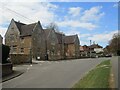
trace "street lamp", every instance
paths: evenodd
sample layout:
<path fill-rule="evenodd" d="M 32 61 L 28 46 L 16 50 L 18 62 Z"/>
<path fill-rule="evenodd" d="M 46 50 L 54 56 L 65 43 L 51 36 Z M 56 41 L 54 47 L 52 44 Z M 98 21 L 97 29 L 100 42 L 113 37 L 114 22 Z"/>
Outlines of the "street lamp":
<path fill-rule="evenodd" d="M 90 41 L 90 59 L 91 57 L 91 39 Z"/>

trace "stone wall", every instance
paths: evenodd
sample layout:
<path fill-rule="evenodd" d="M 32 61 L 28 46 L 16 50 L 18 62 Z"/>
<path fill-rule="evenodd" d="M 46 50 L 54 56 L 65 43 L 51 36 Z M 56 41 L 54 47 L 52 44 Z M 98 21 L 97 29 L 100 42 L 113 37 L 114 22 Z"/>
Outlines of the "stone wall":
<path fill-rule="evenodd" d="M 0 69 L 2 67 L 1 71 L 2 69 L 2 76 L 5 76 L 11 74 L 13 72 L 12 67 L 13 67 L 11 63 L 8 63 L 4 64 L 0 64 Z"/>
<path fill-rule="evenodd" d="M 45 52 L 46 54 L 45 45 L 46 47 L 45 42 L 45 34 L 42 28 L 39 27 L 41 27 L 39 22 L 36 26 L 32 35 L 32 50 L 33 58 L 40 57 L 41 60 L 44 60 L 45 58 Z"/>
<path fill-rule="evenodd" d="M 10 49 L 11 49 L 10 52 L 11 54 L 16 53 L 18 53 L 18 50 L 20 49 L 18 49 L 20 41 L 19 34 L 20 36 L 20 33 L 14 21 L 12 20 L 5 35 L 5 45 L 10 46 L 11 46 Z"/>
<path fill-rule="evenodd" d="M 65 50 L 66 58 L 65 56 L 66 59 L 75 58 L 75 45 L 73 44 L 66 44 Z"/>
<path fill-rule="evenodd" d="M 26 54 L 11 54 L 10 57 L 11 62 L 14 64 L 20 64 L 25 63 L 29 63 L 31 59 L 30 60 L 30 55 Z"/>
<path fill-rule="evenodd" d="M 31 44 L 31 36 L 25 36 L 27 37 L 23 37 L 22 36 L 21 41 L 19 48 L 19 54 L 22 53 L 26 54 L 30 54 Z M 23 52 L 21 52 L 21 47 L 23 50 Z"/>

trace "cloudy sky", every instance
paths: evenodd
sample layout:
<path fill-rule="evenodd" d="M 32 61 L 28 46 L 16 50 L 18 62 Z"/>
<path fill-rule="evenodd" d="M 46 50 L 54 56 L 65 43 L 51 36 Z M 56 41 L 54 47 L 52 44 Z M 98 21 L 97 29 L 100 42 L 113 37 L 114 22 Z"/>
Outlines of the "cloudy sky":
<path fill-rule="evenodd" d="M 57 24 L 59 28 L 59 30 L 67 35 L 69 35 L 78 34 L 78 35 L 80 39 L 80 44 L 82 45 L 86 44 L 89 45 L 89 41 L 92 40 L 92 42 L 96 41 L 95 42 L 103 46 L 104 47 L 108 44 L 109 40 L 113 37 L 111 36 L 118 31 L 118 6 L 117 2 L 74 2 L 39 2 L 35 1 L 37 2 L 10 2 L 8 3 L 4 2 L 0 2 L 0 13 L 1 11 L 0 20 L 0 34 L 4 37 L 6 31 L 9 25 L 12 18 L 14 18 L 15 21 L 19 21 L 27 24 L 36 22 L 39 20 L 44 28 L 46 26 L 50 23 L 53 22 Z"/>

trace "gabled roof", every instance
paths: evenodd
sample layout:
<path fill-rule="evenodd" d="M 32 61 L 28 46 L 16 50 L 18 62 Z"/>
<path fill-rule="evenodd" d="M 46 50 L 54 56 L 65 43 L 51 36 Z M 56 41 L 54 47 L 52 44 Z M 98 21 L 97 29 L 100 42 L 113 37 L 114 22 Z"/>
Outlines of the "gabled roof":
<path fill-rule="evenodd" d="M 14 21 L 20 32 L 21 32 L 21 26 L 26 25 L 26 24 L 20 22 Z"/>
<path fill-rule="evenodd" d="M 34 24 L 22 25 L 21 28 L 21 36 L 25 36 L 32 35 L 33 30 L 35 26 L 37 23 L 32 23 Z"/>
<path fill-rule="evenodd" d="M 77 35 L 73 35 L 69 36 L 65 36 L 65 40 L 64 43 L 67 44 L 73 44 L 75 41 Z"/>
<path fill-rule="evenodd" d="M 33 30 L 35 26 L 37 23 L 27 24 L 25 24 L 20 22 L 14 21 L 20 32 L 20 36 L 27 36 L 32 35 Z"/>
<path fill-rule="evenodd" d="M 58 43 L 61 44 L 63 39 L 63 36 L 66 36 L 64 34 L 57 32 L 54 33 L 56 34 L 58 41 Z"/>

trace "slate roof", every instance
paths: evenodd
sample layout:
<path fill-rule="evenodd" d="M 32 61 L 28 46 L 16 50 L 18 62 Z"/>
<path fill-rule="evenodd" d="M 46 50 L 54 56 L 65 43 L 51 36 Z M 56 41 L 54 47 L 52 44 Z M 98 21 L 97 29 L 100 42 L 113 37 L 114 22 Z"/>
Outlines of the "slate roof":
<path fill-rule="evenodd" d="M 20 32 L 20 36 L 26 36 L 31 35 L 34 28 L 37 23 L 27 24 L 26 24 L 19 22 L 14 21 Z"/>
<path fill-rule="evenodd" d="M 89 51 L 89 46 L 85 45 L 81 46 L 80 47 L 80 51 Z"/>
<path fill-rule="evenodd" d="M 32 23 L 34 24 L 30 24 L 21 26 L 21 36 L 27 36 L 32 34 L 34 28 L 37 23 Z"/>
<path fill-rule="evenodd" d="M 58 40 L 59 45 L 60 44 L 62 44 L 62 41 L 65 35 L 57 32 L 55 32 Z"/>
<path fill-rule="evenodd" d="M 56 36 L 58 40 L 58 43 L 61 44 L 62 42 L 63 36 L 66 36 L 64 34 L 57 32 L 55 32 Z M 44 29 L 44 30 L 46 37 L 47 38 L 51 30 L 52 29 Z"/>
<path fill-rule="evenodd" d="M 69 36 L 65 36 L 65 40 L 64 43 L 67 44 L 73 44 L 75 41 L 77 35 L 73 35 Z"/>
<path fill-rule="evenodd" d="M 23 25 L 27 25 L 25 24 L 20 22 L 14 21 L 20 32 L 21 32 L 21 26 Z"/>

